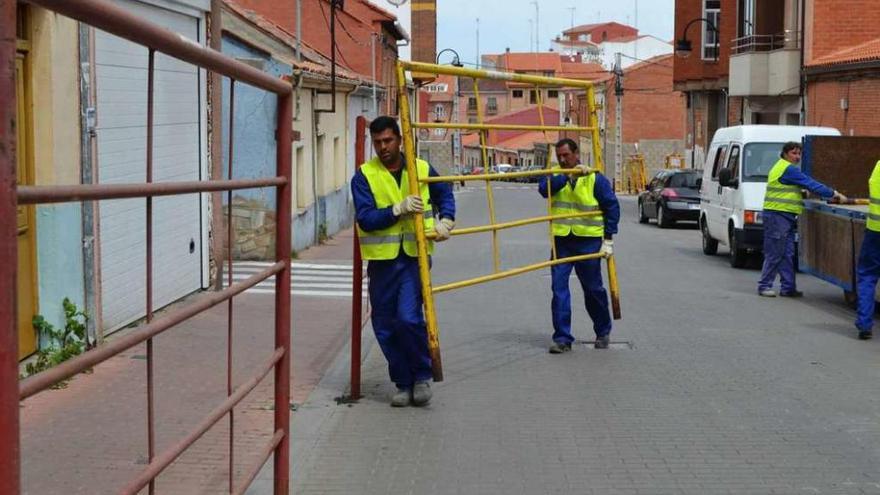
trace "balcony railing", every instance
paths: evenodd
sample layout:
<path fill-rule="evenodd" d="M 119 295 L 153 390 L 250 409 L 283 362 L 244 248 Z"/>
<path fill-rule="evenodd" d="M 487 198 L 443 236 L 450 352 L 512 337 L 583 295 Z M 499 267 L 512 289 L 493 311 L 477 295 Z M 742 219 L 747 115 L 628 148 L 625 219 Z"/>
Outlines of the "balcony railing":
<path fill-rule="evenodd" d="M 764 35 L 751 35 L 733 39 L 731 51 L 733 55 L 748 53 L 765 52 L 783 49 L 799 49 L 801 40 L 799 31 L 787 31 L 783 33 Z"/>

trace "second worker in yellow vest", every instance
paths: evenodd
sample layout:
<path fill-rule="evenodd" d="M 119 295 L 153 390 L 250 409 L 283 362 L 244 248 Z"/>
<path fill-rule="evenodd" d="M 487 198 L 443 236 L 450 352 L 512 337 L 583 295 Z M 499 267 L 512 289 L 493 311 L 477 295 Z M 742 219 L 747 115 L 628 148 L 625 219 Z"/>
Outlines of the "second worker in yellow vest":
<path fill-rule="evenodd" d="M 861 247 L 856 271 L 857 285 L 857 316 L 855 324 L 857 328 L 859 339 L 866 340 L 872 338 L 872 333 L 875 305 L 876 286 L 880 277 L 880 160 L 875 165 L 869 180 L 869 195 L 870 195 L 865 234 Z"/>
<path fill-rule="evenodd" d="M 769 172 L 762 215 L 764 232 L 763 253 L 764 259 L 761 277 L 758 283 L 757 291 L 760 296 L 774 297 L 778 294 L 772 289 L 776 278 L 779 275 L 781 288 L 779 295 L 785 297 L 799 297 L 803 294 L 797 290 L 796 285 L 794 264 L 797 217 L 803 210 L 802 190 L 805 189 L 823 198 L 837 197 L 845 200 L 843 195 L 823 184 L 810 178 L 801 171 L 799 166 L 802 148 L 800 143 L 790 142 L 783 146 L 780 158 Z"/>
<path fill-rule="evenodd" d="M 368 261 L 369 293 L 372 310 L 371 321 L 379 345 L 388 362 L 390 377 L 399 390 L 392 398 L 391 406 L 426 405 L 432 396 L 429 382 L 432 377 L 432 365 L 428 347 L 427 330 L 422 308 L 423 304 L 415 235 L 415 213 L 423 213 L 425 231 L 436 231 L 438 242 L 448 239 L 454 226 L 455 202 L 451 185 L 446 183 L 428 185 L 421 183 L 418 191 L 410 191 L 405 159 L 401 152 L 401 133 L 396 120 L 383 115 L 370 124 L 371 139 L 377 156 L 362 165 L 352 180 L 352 191 L 356 212 L 357 230 L 362 258 Z M 417 160 L 416 166 L 418 177 L 437 176 L 436 172 L 424 160 Z"/>
<path fill-rule="evenodd" d="M 619 204 L 609 181 L 599 172 L 590 172 L 580 163 L 577 144 L 572 139 L 562 139 L 556 145 L 555 150 L 561 168 L 579 168 L 581 173 L 573 175 L 556 175 L 539 180 L 539 193 L 544 197 L 551 196 L 551 211 L 554 216 L 593 212 L 593 215 L 562 219 L 553 221 L 553 233 L 557 259 L 601 252 L 611 255 L 613 247 L 613 236 L 617 231 L 620 214 Z M 595 348 L 602 349 L 608 348 L 612 322 L 608 306 L 608 297 L 603 285 L 601 270 L 601 258 L 556 265 L 551 268 L 552 282 L 552 301 L 553 343 L 550 347 L 550 353 L 557 354 L 569 351 L 574 340 L 571 330 L 571 299 L 569 284 L 571 272 L 575 271 L 584 293 L 586 309 L 593 322 L 593 329 L 596 337 Z"/>

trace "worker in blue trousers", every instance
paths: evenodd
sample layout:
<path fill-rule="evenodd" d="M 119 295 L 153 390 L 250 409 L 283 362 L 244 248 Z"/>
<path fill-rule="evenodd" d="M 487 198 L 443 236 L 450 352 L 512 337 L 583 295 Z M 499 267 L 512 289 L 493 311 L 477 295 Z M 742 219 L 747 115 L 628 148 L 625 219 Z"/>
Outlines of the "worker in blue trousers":
<path fill-rule="evenodd" d="M 867 340 L 872 338 L 873 317 L 875 309 L 875 298 L 876 288 L 880 274 L 880 160 L 875 165 L 869 180 L 869 193 L 870 199 L 865 234 L 861 248 L 856 272 L 857 280 L 857 316 L 855 324 L 858 331 L 858 339 Z"/>
<path fill-rule="evenodd" d="M 415 213 L 423 213 L 425 230 L 436 232 L 436 241 L 447 240 L 455 224 L 455 203 L 451 184 L 420 184 L 420 191 L 410 192 L 405 160 L 400 149 L 402 138 L 398 124 L 392 117 L 383 116 L 371 121 L 370 132 L 373 146 L 377 156 L 362 165 L 353 178 L 351 185 L 356 212 L 357 229 L 362 258 L 368 260 L 369 294 L 372 311 L 371 321 L 378 343 L 388 362 L 390 378 L 398 388 L 391 401 L 393 407 L 424 406 L 430 401 L 432 394 L 429 383 L 432 377 L 432 365 L 428 347 L 426 323 L 424 317 L 414 219 Z M 437 176 L 437 172 L 425 161 L 417 160 L 418 177 Z M 429 252 L 433 251 L 433 243 L 429 243 Z"/>
<path fill-rule="evenodd" d="M 801 160 L 802 146 L 796 142 L 789 142 L 783 145 L 780 158 L 769 171 L 762 215 L 764 232 L 763 254 L 764 258 L 762 272 L 757 289 L 759 295 L 765 297 L 777 297 L 777 292 L 772 288 L 778 274 L 780 281 L 780 291 L 778 295 L 782 297 L 802 297 L 803 293 L 797 289 L 794 264 L 797 217 L 803 212 L 803 201 L 802 190 L 805 189 L 823 198 L 835 198 L 845 202 L 846 197 L 833 189 L 805 175 L 798 166 Z"/>
<path fill-rule="evenodd" d="M 561 215 L 600 210 L 601 215 L 557 220 L 553 221 L 552 227 L 557 258 L 563 258 L 601 252 L 607 256 L 613 254 L 613 235 L 617 233 L 620 211 L 619 204 L 610 181 L 600 173 L 591 171 L 580 163 L 577 144 L 572 139 L 562 139 L 556 144 L 555 149 L 560 166 L 567 169 L 576 168 L 581 172 L 573 175 L 559 174 L 541 178 L 538 187 L 539 192 L 545 199 L 548 194 L 548 180 L 552 215 Z M 601 269 L 601 258 L 551 266 L 552 284 L 552 321 L 554 330 L 549 353 L 560 354 L 570 351 L 574 338 L 571 331 L 571 300 L 569 281 L 573 268 L 583 290 L 586 309 L 592 320 L 596 338 L 595 349 L 608 349 L 612 321 L 608 306 L 608 297 L 603 285 Z"/>

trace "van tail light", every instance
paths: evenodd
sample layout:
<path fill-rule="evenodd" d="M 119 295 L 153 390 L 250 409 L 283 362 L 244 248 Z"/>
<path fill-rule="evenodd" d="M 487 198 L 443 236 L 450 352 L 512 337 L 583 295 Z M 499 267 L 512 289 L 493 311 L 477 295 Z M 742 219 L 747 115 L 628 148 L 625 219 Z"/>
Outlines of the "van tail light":
<path fill-rule="evenodd" d="M 666 188 L 661 192 L 661 196 L 665 198 L 670 199 L 678 198 L 678 194 L 677 193 L 674 189 Z"/>
<path fill-rule="evenodd" d="M 744 223 L 747 224 L 759 225 L 763 223 L 762 220 L 762 212 L 758 211 L 746 210 L 744 213 Z"/>

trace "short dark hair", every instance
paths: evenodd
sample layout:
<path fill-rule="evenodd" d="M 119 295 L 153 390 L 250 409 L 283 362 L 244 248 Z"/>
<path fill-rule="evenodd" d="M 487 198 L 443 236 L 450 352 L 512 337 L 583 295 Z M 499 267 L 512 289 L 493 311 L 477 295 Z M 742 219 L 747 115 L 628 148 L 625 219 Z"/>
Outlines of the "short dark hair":
<path fill-rule="evenodd" d="M 397 137 L 401 137 L 401 132 L 397 122 L 393 117 L 387 116 L 380 116 L 372 121 L 369 127 L 371 134 L 378 134 L 386 130 L 391 129 Z"/>
<path fill-rule="evenodd" d="M 780 156 L 785 159 L 785 155 L 789 152 L 796 149 L 802 149 L 801 143 L 791 141 L 784 144 Z"/>
<path fill-rule="evenodd" d="M 569 138 L 563 138 L 556 143 L 555 148 L 560 148 L 563 146 L 568 146 L 569 150 L 573 153 L 578 151 L 578 147 L 575 141 Z"/>

